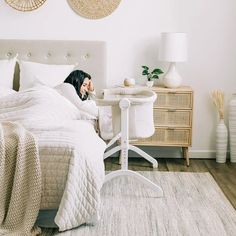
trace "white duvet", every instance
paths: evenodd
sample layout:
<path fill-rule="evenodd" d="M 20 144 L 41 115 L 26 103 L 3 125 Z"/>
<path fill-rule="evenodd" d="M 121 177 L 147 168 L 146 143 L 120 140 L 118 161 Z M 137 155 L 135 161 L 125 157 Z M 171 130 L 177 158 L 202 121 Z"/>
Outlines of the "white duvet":
<path fill-rule="evenodd" d="M 91 123 L 84 121 L 84 113 L 68 100 L 53 89 L 41 86 L 26 91 L 16 92 L 9 91 L 4 93 L 0 90 L 0 121 L 7 120 L 21 123 L 24 127 L 34 133 L 38 139 L 42 154 L 49 148 L 55 147 L 64 154 L 62 156 L 66 153 L 68 158 L 68 171 L 63 194 L 55 220 L 55 222 L 58 226 L 60 231 L 67 230 L 98 219 L 99 215 L 100 192 L 104 179 L 104 171 L 103 156 L 106 146 L 104 142 L 98 137 Z M 57 166 L 59 159 L 51 159 L 48 165 Z M 47 165 L 45 157 L 43 163 Z M 66 170 L 61 167 L 61 171 Z M 63 166 L 63 158 L 61 162 Z M 60 169 L 56 171 L 60 172 Z"/>

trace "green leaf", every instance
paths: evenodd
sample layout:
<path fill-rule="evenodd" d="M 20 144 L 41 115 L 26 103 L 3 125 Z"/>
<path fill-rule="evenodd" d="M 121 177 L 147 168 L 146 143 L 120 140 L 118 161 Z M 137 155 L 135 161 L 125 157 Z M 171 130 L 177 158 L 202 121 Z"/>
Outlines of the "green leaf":
<path fill-rule="evenodd" d="M 150 73 L 158 75 L 164 73 L 161 69 L 157 68 L 155 69 Z"/>
<path fill-rule="evenodd" d="M 149 67 L 145 66 L 142 66 L 143 69 L 148 70 L 149 70 Z"/>
<path fill-rule="evenodd" d="M 142 73 L 142 75 L 148 75 L 149 74 L 147 70 L 144 70 Z"/>
<path fill-rule="evenodd" d="M 159 79 L 159 76 L 155 74 L 152 76 L 152 78 L 157 79 Z"/>

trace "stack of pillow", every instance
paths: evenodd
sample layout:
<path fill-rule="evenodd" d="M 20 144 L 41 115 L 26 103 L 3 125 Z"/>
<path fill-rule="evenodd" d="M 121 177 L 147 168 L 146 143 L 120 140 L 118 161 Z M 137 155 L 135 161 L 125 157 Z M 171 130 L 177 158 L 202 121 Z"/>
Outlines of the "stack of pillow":
<path fill-rule="evenodd" d="M 19 90 L 24 90 L 33 87 L 37 85 L 44 85 L 50 87 L 55 87 L 58 85 L 62 84 L 67 77 L 73 70 L 75 66 L 76 65 L 55 65 L 43 64 L 34 62 L 26 61 L 21 61 L 19 62 L 20 68 L 20 86 Z"/>
<path fill-rule="evenodd" d="M 67 77 L 74 69 L 75 65 L 55 65 L 43 64 L 34 62 L 18 60 L 17 59 L 17 54 L 13 59 L 0 60 L 0 89 L 5 91 L 13 89 L 13 83 L 15 67 L 17 61 L 18 61 L 20 68 L 20 86 L 19 90 L 24 90 L 39 85 L 44 85 L 50 87 L 54 87 L 58 85 L 62 84 Z"/>
<path fill-rule="evenodd" d="M 0 60 L 0 95 L 3 96 L 8 94 L 12 92 L 13 92 L 13 83 L 15 66 L 17 58 L 17 56 L 13 58 L 8 60 Z"/>

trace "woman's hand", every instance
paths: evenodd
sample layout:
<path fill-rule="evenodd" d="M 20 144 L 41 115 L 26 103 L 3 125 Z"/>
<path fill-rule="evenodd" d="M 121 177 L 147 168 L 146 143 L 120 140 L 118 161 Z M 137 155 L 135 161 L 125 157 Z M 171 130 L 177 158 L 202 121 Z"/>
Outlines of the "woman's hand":
<path fill-rule="evenodd" d="M 91 93 L 92 92 L 94 91 L 94 86 L 92 80 L 91 79 L 89 80 L 88 89 Z"/>

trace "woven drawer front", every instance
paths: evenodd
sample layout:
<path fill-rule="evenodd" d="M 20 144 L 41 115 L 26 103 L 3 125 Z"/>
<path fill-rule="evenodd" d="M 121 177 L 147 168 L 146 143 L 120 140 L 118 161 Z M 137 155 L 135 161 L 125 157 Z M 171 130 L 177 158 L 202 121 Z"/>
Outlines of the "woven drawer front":
<path fill-rule="evenodd" d="M 166 146 L 170 145 L 175 146 L 173 145 L 180 146 L 186 146 L 191 145 L 190 134 L 190 129 L 180 129 L 156 128 L 155 132 L 153 136 L 147 139 L 139 140 L 138 143 L 145 145 L 160 145 Z"/>
<path fill-rule="evenodd" d="M 154 104 L 155 107 L 168 107 L 181 108 L 188 109 L 192 108 L 192 104 L 191 93 L 158 93 L 158 96 Z"/>
<path fill-rule="evenodd" d="M 191 125 L 191 111 L 189 110 L 172 110 L 158 109 L 154 109 L 154 122 L 155 126 L 171 126 L 186 127 L 190 127 Z"/>

